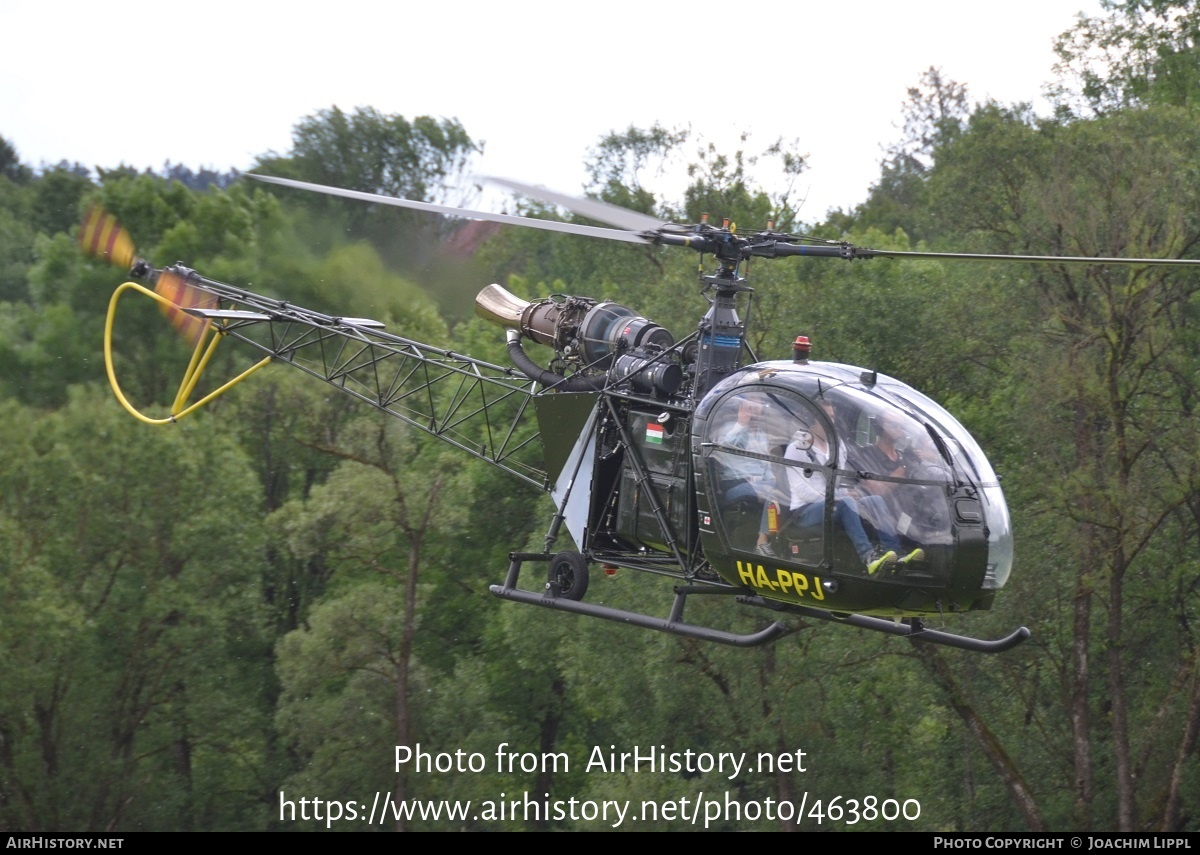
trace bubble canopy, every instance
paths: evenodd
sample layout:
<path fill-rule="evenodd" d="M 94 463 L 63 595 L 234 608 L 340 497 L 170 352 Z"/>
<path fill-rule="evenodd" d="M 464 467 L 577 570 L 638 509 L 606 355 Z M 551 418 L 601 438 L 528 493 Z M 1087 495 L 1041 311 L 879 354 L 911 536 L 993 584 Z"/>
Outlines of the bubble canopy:
<path fill-rule="evenodd" d="M 823 577 L 879 581 L 870 561 L 889 551 L 913 559 L 887 576 L 897 589 L 889 602 L 894 613 L 907 613 L 913 597 L 900 588 L 949 591 L 953 596 L 936 598 L 936 608 L 979 607 L 966 602 L 972 591 L 984 595 L 1002 588 L 1011 573 L 1013 554 L 1011 523 L 999 481 L 978 444 L 955 418 L 930 398 L 894 378 L 837 363 L 776 361 L 759 364 L 735 373 L 714 387 L 697 408 L 692 437 L 707 490 L 697 500 L 716 514 L 706 546 L 735 559 L 744 554 L 772 556 L 788 564 L 822 571 Z M 873 608 L 879 597 L 864 595 L 857 608 Z"/>

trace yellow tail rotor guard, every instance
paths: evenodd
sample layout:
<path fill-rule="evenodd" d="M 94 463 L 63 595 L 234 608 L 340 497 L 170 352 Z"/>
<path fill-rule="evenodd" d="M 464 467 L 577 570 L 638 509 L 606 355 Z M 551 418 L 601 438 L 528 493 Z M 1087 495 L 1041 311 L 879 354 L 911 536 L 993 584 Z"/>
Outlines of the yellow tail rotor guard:
<path fill-rule="evenodd" d="M 116 378 L 112 353 L 112 333 L 119 299 L 126 290 L 132 289 L 153 299 L 166 310 L 178 312 L 180 308 L 175 302 L 135 282 L 125 282 L 114 291 L 109 303 L 104 332 L 104 352 L 106 372 L 112 389 L 119 402 L 133 416 L 146 424 L 159 425 L 172 424 L 218 397 L 258 370 L 271 362 L 271 357 L 266 357 L 203 398 L 189 405 L 187 402 L 214 352 L 219 338 L 219 331 L 207 320 L 203 321 L 203 328 L 196 337 L 194 350 L 181 382 L 171 409 L 170 415 L 164 418 L 152 418 L 138 411 L 128 400 L 122 391 Z"/>

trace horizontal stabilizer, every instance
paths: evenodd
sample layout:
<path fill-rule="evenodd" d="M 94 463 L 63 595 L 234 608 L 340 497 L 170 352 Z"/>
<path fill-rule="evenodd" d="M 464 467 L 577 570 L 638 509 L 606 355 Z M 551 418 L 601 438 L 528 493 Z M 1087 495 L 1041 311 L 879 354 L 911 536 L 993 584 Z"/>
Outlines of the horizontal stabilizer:
<path fill-rule="evenodd" d="M 251 311 L 210 309 L 199 307 L 188 307 L 183 309 L 186 313 L 195 317 L 210 320 L 233 320 L 268 321 L 272 318 L 268 315 Z"/>

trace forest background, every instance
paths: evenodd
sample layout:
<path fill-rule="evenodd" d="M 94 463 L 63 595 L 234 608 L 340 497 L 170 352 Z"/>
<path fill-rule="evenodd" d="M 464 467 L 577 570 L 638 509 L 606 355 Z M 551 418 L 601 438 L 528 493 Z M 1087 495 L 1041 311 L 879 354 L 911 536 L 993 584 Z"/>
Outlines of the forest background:
<path fill-rule="evenodd" d="M 169 166 L 161 175 L 64 163 L 32 170 L 9 140 L 0 144 L 0 593 L 0 828 L 7 830 L 236 830 L 326 828 L 326 822 L 281 819 L 281 798 L 369 802 L 374 792 L 418 800 L 571 799 L 806 801 L 806 813 L 789 820 L 744 817 L 719 827 L 800 830 L 1200 830 L 1200 434 L 1193 417 L 1200 393 L 1200 276 L 1140 268 L 893 262 L 756 264 L 753 345 L 758 354 L 785 355 L 796 333 L 812 336 L 819 358 L 877 367 L 940 400 L 970 428 L 1002 477 L 1017 535 L 1016 571 L 992 612 L 946 622 L 952 630 L 993 638 L 1025 623 L 1033 640 L 995 658 L 922 646 L 842 627 L 811 626 L 767 649 L 740 651 L 499 603 L 488 595 L 511 549 L 539 543 L 551 510 L 543 496 L 280 365 L 167 430 L 134 423 L 106 392 L 100 353 L 106 303 L 118 276 L 81 256 L 74 240 L 84 207 L 97 200 L 126 223 L 143 254 L 325 312 L 383 319 L 393 332 L 504 363 L 502 335 L 469 315 L 473 291 L 493 280 L 528 298 L 561 291 L 620 301 L 679 333 L 703 310 L 691 256 L 504 228 L 464 254 L 455 223 L 266 190 L 234 176 Z M 882 248 L 1200 258 L 1200 10 L 1168 0 L 1130 0 L 1062 35 L 1052 117 L 1018 104 L 972 103 L 966 89 L 932 68 L 913 89 L 871 197 L 858 208 L 802 223 L 787 186 L 757 187 L 755 163 L 774 158 L 792 178 L 804 171 L 803 155 L 778 145 L 727 153 L 695 146 L 685 129 L 630 128 L 599 139 L 589 159 L 590 195 L 635 209 L 693 222 L 702 211 Z M 290 153 L 262 157 L 255 170 L 410 198 L 459 201 L 476 143 L 456 120 L 328 109 L 298 122 Z M 168 404 L 187 355 L 152 306 L 130 307 L 121 316 L 118 372 L 131 399 Z M 806 768 L 742 776 L 584 771 L 591 749 L 805 753 Z M 383 829 L 599 829 L 599 821 L 489 818 L 388 820 Z M 437 752 L 478 752 L 489 761 L 480 773 L 415 773 L 392 762 L 398 744 Z M 605 602 L 655 609 L 665 585 L 627 572 L 594 580 Z M 518 753 L 568 755 L 570 769 L 499 770 L 493 757 L 503 743 Z M 919 801 L 918 819 L 851 818 L 847 804 Z M 655 191 L 658 166 L 688 160 L 685 197 L 668 200 Z M 758 620 L 725 607 L 690 614 L 746 631 Z M 231 346 L 211 373 L 245 362 Z M 673 828 L 667 820 L 632 824 L 638 830 Z"/>

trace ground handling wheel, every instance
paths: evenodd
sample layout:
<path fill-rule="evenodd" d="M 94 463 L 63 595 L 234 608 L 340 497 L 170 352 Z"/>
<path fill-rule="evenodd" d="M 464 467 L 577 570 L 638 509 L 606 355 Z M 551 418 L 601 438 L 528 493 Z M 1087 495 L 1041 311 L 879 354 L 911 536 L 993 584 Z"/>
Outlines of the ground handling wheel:
<path fill-rule="evenodd" d="M 562 551 L 553 557 L 549 565 L 547 587 L 552 596 L 574 601 L 582 600 L 587 590 L 589 582 L 589 571 L 587 559 L 576 551 Z"/>

